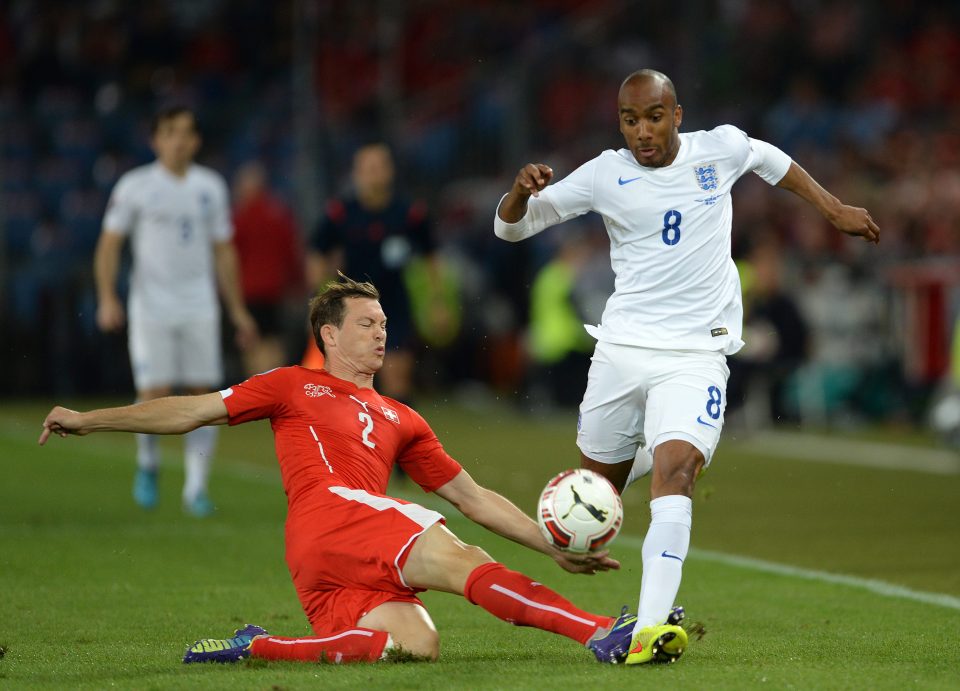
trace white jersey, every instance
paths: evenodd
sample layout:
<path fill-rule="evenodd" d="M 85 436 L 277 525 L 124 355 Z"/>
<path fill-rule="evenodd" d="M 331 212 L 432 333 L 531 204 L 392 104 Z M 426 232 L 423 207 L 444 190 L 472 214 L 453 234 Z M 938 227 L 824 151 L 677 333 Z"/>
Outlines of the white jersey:
<path fill-rule="evenodd" d="M 233 235 L 226 182 L 217 172 L 203 166 L 191 165 L 183 177 L 176 176 L 158 162 L 132 169 L 120 178 L 113 190 L 103 222 L 103 231 L 131 236 L 133 263 L 128 309 L 132 318 L 171 323 L 219 316 L 219 311 L 214 260 L 214 243 L 230 239 Z"/>
<path fill-rule="evenodd" d="M 615 290 L 608 300 L 598 327 L 587 330 L 601 341 L 652 348 L 713 350 L 731 354 L 742 348 L 742 299 L 738 273 L 731 256 L 732 205 L 730 191 L 736 180 L 751 170 L 773 185 L 786 174 L 792 159 L 774 146 L 749 137 L 734 126 L 726 125 L 707 131 L 681 133 L 679 153 L 670 165 L 658 168 L 641 166 L 629 149 L 607 150 L 530 199 L 525 217 L 515 224 L 504 223 L 496 214 L 495 231 L 500 238 L 516 241 L 535 234 L 547 227 L 594 210 L 603 218 L 610 240 L 612 267 L 616 275 Z"/>

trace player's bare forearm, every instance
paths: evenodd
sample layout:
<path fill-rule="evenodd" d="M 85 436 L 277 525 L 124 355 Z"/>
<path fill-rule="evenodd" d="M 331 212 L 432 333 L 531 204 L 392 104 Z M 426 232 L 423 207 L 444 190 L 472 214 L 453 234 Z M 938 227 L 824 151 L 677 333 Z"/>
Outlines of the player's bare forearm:
<path fill-rule="evenodd" d="M 546 187 L 552 179 L 553 173 L 552 169 L 544 164 L 537 164 L 529 163 L 518 172 L 511 190 L 502 200 L 498 209 L 500 219 L 508 223 L 515 223 L 522 219 L 526 213 L 530 196 L 538 196 L 540 191 Z"/>
<path fill-rule="evenodd" d="M 878 243 L 880 232 L 879 228 L 866 209 L 846 205 L 825 189 L 795 162 L 791 162 L 789 169 L 777 185 L 796 194 L 811 204 L 837 229 L 849 235 L 862 237 L 869 242 Z"/>
<path fill-rule="evenodd" d="M 609 557 L 606 551 L 589 554 L 572 554 L 559 551 L 544 539 L 536 523 L 509 500 L 496 492 L 477 485 L 465 470 L 461 472 L 458 476 L 437 490 L 437 494 L 449 501 L 469 519 L 499 535 L 553 558 L 563 569 L 576 573 L 592 573 L 619 568 L 619 562 Z"/>
<path fill-rule="evenodd" d="M 498 208 L 497 213 L 502 220 L 508 223 L 515 223 L 519 221 L 526 215 L 530 194 L 515 193 L 512 189 L 501 202 Z"/>
<path fill-rule="evenodd" d="M 52 409 L 44 421 L 39 443 L 43 445 L 52 433 L 64 437 L 71 435 L 83 436 L 92 432 L 117 431 L 159 434 L 183 434 L 205 425 L 222 424 L 228 421 L 227 409 L 219 392 L 195 396 L 166 397 L 127 406 L 99 409 L 86 412 L 80 412 L 57 406 Z"/>
<path fill-rule="evenodd" d="M 116 285 L 119 268 L 120 258 L 124 237 L 118 233 L 103 231 L 99 237 L 94 256 L 94 276 L 98 298 L 101 302 L 105 298 L 116 298 Z"/>
<path fill-rule="evenodd" d="M 231 242 L 220 242 L 215 245 L 215 267 L 219 289 L 229 312 L 232 313 L 246 309 L 242 296 L 239 277 L 239 262 L 235 247 Z"/>
<path fill-rule="evenodd" d="M 552 550 L 542 536 L 536 523 L 510 501 L 501 495 L 485 488 L 478 487 L 477 499 L 461 509 L 465 516 L 489 530 L 534 550 L 547 554 L 552 554 Z"/>
<path fill-rule="evenodd" d="M 116 290 L 116 285 L 119 269 L 121 251 L 124 241 L 124 235 L 113 232 L 105 231 L 100 234 L 94 257 L 94 276 L 97 294 L 97 306 L 96 321 L 98 326 L 102 331 L 109 332 L 115 331 L 122 327 L 125 320 L 124 310 Z"/>
<path fill-rule="evenodd" d="M 241 348 L 245 349 L 254 343 L 258 336 L 258 329 L 244 302 L 240 285 L 239 268 L 239 260 L 235 247 L 231 241 L 215 243 L 215 268 L 220 292 L 227 307 L 228 313 L 237 335 L 237 341 Z"/>
<path fill-rule="evenodd" d="M 465 515 L 486 528 L 506 538 L 514 541 L 531 549 L 548 555 L 564 569 L 573 573 L 593 574 L 612 569 L 619 569 L 620 563 L 609 557 L 607 550 L 589 554 L 576 554 L 562 551 L 547 543 L 535 522 L 511 502 L 501 495 L 485 488 L 480 488 L 480 498 L 475 515 Z"/>

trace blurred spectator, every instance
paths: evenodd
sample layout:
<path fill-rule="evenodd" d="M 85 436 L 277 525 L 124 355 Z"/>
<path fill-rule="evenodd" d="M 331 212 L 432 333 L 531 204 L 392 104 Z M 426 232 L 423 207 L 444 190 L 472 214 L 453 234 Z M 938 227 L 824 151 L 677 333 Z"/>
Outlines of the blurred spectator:
<path fill-rule="evenodd" d="M 404 280 L 404 271 L 417 256 L 432 259 L 435 247 L 425 205 L 420 202 L 412 202 L 399 195 L 394 187 L 395 167 L 389 147 L 381 142 L 362 146 L 355 154 L 351 176 L 353 187 L 348 197 L 331 199 L 312 239 L 308 261 L 308 282 L 316 290 L 340 271 L 357 280 L 370 280 L 380 289 L 383 309 L 389 316 L 387 346 L 391 353 L 378 377 L 378 389 L 389 396 L 402 401 L 409 400 L 412 385 L 416 336 L 411 310 L 411 299 Z"/>
<path fill-rule="evenodd" d="M 528 390 L 535 404 L 546 398 L 546 403 L 563 407 L 574 407 L 579 404 L 585 384 L 594 342 L 584 328 L 585 317 L 578 308 L 575 297 L 578 280 L 591 259 L 591 246 L 588 239 L 575 231 L 563 239 L 555 255 L 535 276 L 531 288 L 530 320 L 528 332 L 527 352 L 533 366 L 529 372 Z"/>
<path fill-rule="evenodd" d="M 281 199 L 270 192 L 265 168 L 258 162 L 248 162 L 237 171 L 233 179 L 233 219 L 235 230 L 234 240 L 239 258 L 241 282 L 244 299 L 258 326 L 261 338 L 242 353 L 247 377 L 287 364 L 287 307 L 291 302 L 304 297 L 303 251 L 293 215 Z M 300 311 L 304 312 L 305 300 Z"/>
<path fill-rule="evenodd" d="M 555 146 L 576 161 L 611 145 L 608 109 L 584 109 L 583 103 L 612 100 L 622 74 L 645 65 L 696 75 L 685 94 L 686 130 L 702 128 L 697 113 L 736 124 L 801 155 L 810 171 L 841 196 L 862 199 L 884 229 L 884 240 L 867 261 L 860 248 L 837 249 L 834 239 L 785 195 L 751 195 L 749 181 L 739 183 L 736 229 L 777 227 L 790 264 L 811 267 L 804 275 L 785 274 L 784 291 L 799 300 L 831 283 L 838 257 L 875 293 L 880 311 L 895 318 L 901 297 L 884 290 L 887 265 L 906 260 L 960 255 L 960 5 L 943 0 L 912 4 L 896 0 L 846 0 L 840 3 L 736 2 L 642 6 L 643 22 L 628 21 L 642 7 L 636 0 L 452 3 L 431 0 L 415 3 L 228 3 L 220 1 L 136 3 L 46 1 L 6 3 L 0 13 L 0 179 L 6 264 L 1 267 L 0 328 L 22 366 L 0 373 L 0 392 L 75 391 L 80 394 L 115 393 L 129 386 L 129 372 L 116 367 L 117 353 L 93 334 L 89 292 L 92 221 L 121 173 L 147 158 L 145 122 L 158 102 L 188 101 L 209 120 L 204 150 L 211 166 L 223 170 L 257 159 L 271 170 L 271 189 L 291 201 L 302 228 L 312 228 L 318 217 L 310 198 L 318 189 L 336 189 L 355 147 L 374 131 L 388 133 L 411 174 L 403 178 L 404 191 L 436 210 L 445 255 L 463 258 L 455 278 L 463 282 L 467 263 L 475 273 L 464 292 L 461 338 L 469 341 L 461 375 L 513 396 L 523 377 L 521 339 L 533 273 L 542 266 L 542 254 L 499 251 L 468 235 L 460 218 L 444 214 L 442 200 L 456 195 L 486 219 L 497 200 L 498 175 L 529 154 L 556 159 Z M 827 320 L 810 319 L 812 353 L 826 339 Z M 909 353 L 890 350 L 886 366 L 909 374 Z M 57 236 L 54 263 L 45 249 L 52 228 Z M 59 363 L 62 351 L 85 368 Z M 855 397 L 847 403 L 874 418 Z"/>
<path fill-rule="evenodd" d="M 949 372 L 940 386 L 940 390 L 931 407 L 930 416 L 931 427 L 950 445 L 960 451 L 960 314 L 955 321 L 953 330 Z"/>
<path fill-rule="evenodd" d="M 886 369 L 888 362 L 888 334 L 883 296 L 863 273 L 848 266 L 833 264 L 807 268 L 803 277 L 804 287 L 796 295 L 811 331 L 809 358 L 796 379 L 791 393 L 796 399 L 802 422 L 817 424 L 858 422 L 866 414 L 881 419 L 892 412 L 898 404 L 892 391 L 897 382 Z"/>
<path fill-rule="evenodd" d="M 770 422 L 779 423 L 800 421 L 795 401 L 787 400 L 787 387 L 808 356 L 809 346 L 808 326 L 795 301 L 785 288 L 783 256 L 779 242 L 771 236 L 764 236 L 757 241 L 740 267 L 744 299 L 744 348 L 729 360 L 731 373 L 728 394 L 730 410 L 739 409 L 753 418 L 745 421 L 750 426 Z M 744 399 L 757 395 L 760 412 L 754 413 L 755 407 Z"/>

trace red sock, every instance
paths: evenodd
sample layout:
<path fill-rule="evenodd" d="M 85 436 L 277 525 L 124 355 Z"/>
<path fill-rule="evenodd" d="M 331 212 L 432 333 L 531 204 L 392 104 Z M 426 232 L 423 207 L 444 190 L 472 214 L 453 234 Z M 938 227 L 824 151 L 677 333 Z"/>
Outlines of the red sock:
<path fill-rule="evenodd" d="M 488 563 L 474 569 L 468 577 L 465 588 L 465 597 L 472 603 L 480 606 L 498 618 L 519 626 L 531 626 L 566 636 L 583 644 L 594 634 L 598 627 L 609 627 L 613 621 L 610 617 L 594 615 L 580 610 L 567 600 L 547 587 L 533 581 L 522 573 L 510 570 L 499 563 Z"/>
<path fill-rule="evenodd" d="M 253 640 L 250 649 L 251 657 L 263 659 L 312 662 L 325 661 L 337 664 L 351 662 L 374 662 L 380 659 L 389 639 L 388 632 L 363 628 L 352 628 L 325 637 L 313 637 L 291 638 L 272 636 L 262 636 Z"/>

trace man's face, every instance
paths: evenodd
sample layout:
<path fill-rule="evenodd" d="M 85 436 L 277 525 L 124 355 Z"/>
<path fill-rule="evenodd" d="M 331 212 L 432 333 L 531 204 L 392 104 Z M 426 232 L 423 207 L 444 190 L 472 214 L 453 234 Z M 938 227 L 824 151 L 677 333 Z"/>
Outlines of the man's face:
<path fill-rule="evenodd" d="M 619 96 L 619 128 L 628 147 L 639 164 L 646 167 L 662 167 L 673 162 L 679 146 L 678 128 L 682 119 L 682 108 L 676 104 L 672 93 L 661 80 L 653 78 L 633 80 L 622 87 Z"/>
<path fill-rule="evenodd" d="M 365 374 L 377 372 L 383 365 L 386 341 L 386 317 L 378 301 L 368 298 L 355 297 L 345 299 L 345 313 L 342 326 L 338 328 L 332 325 L 325 325 L 324 329 L 329 328 L 335 342 L 335 356 L 327 343 L 327 352 L 340 360 L 351 369 Z"/>
<path fill-rule="evenodd" d="M 192 161 L 200 145 L 200 140 L 192 114 L 182 113 L 172 117 L 164 119 L 159 123 L 151 141 L 152 147 L 159 161 L 171 170 L 182 170 Z"/>
<path fill-rule="evenodd" d="M 355 154 L 353 169 L 353 181 L 358 193 L 362 196 L 369 192 L 380 192 L 391 188 L 394 178 L 394 169 L 392 157 L 389 150 L 385 145 L 376 144 L 364 147 Z"/>

